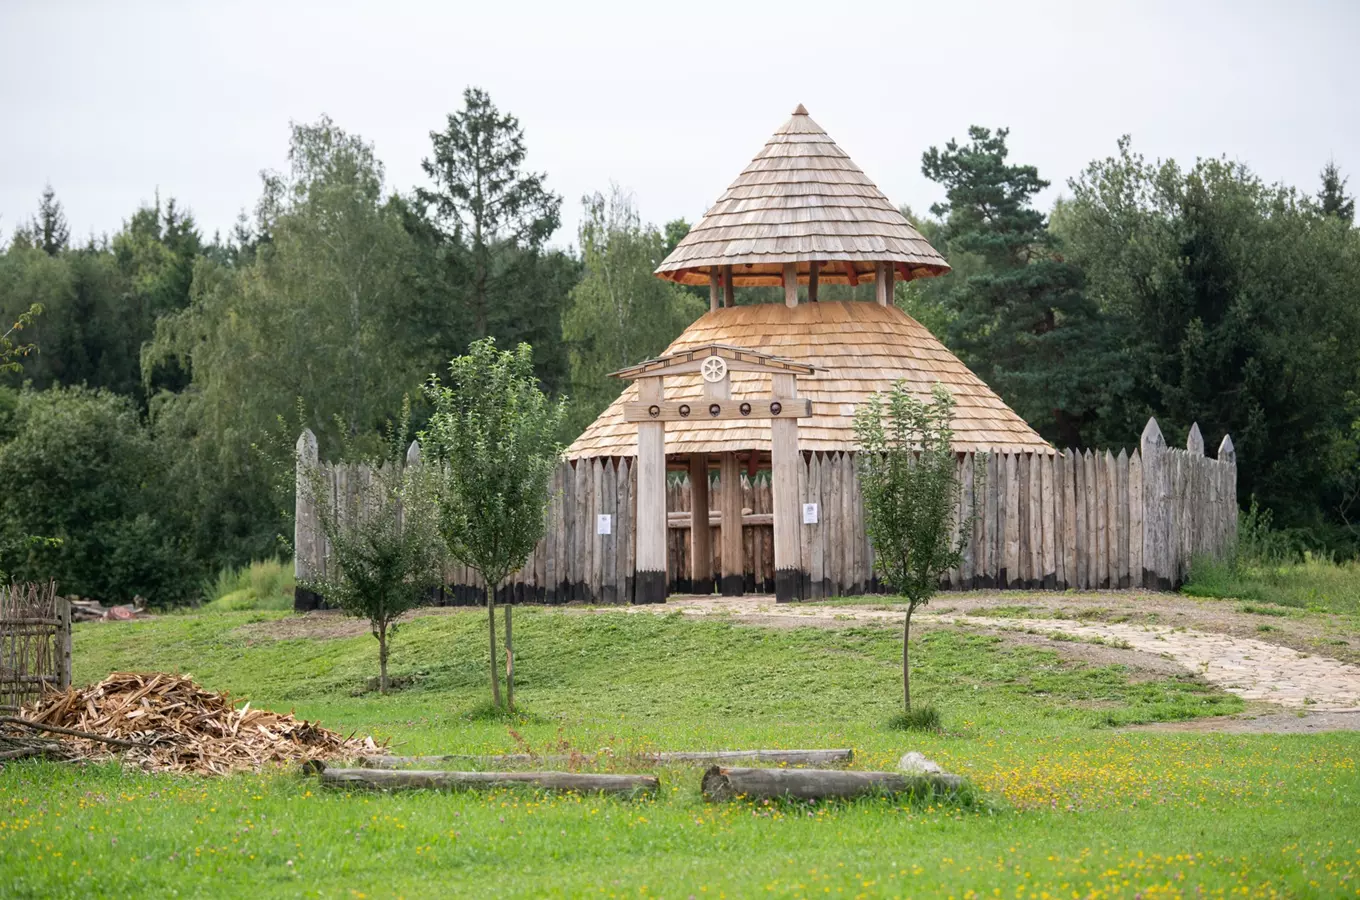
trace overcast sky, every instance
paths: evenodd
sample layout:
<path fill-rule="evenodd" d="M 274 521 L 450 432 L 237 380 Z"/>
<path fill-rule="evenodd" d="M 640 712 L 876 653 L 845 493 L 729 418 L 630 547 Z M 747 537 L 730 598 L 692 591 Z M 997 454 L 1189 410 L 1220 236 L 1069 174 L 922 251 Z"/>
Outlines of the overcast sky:
<path fill-rule="evenodd" d="M 74 237 L 116 230 L 141 202 L 173 196 L 192 210 L 206 234 L 226 228 L 259 197 L 259 170 L 284 166 L 290 120 L 311 121 L 323 113 L 375 144 L 391 188 L 407 191 L 422 181 L 419 163 L 468 84 L 481 86 L 526 129 L 530 168 L 547 172 L 549 185 L 564 197 L 564 226 L 555 243 L 574 243 L 580 196 L 615 181 L 633 192 L 645 220 L 700 217 L 800 101 L 894 202 L 925 210 L 941 193 L 919 173 L 922 151 L 978 124 L 1011 127 L 1012 159 L 1035 164 L 1052 183 L 1045 204 L 1091 159 L 1110 155 L 1125 132 L 1148 157 L 1226 156 L 1249 164 L 1260 176 L 1316 192 L 1319 168 L 1333 157 L 1360 189 L 1360 2 L 1006 2 L 758 3 L 422 2 L 88 2 L 0 0 L 0 241 L 33 212 L 44 184 L 50 181 L 67 210 Z"/>

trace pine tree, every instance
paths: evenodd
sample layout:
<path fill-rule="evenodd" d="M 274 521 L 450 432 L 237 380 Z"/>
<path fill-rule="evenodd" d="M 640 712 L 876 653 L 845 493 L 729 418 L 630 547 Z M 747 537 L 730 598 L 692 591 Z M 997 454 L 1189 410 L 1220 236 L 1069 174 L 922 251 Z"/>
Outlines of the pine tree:
<path fill-rule="evenodd" d="M 39 210 L 33 221 L 30 233 L 35 246 L 52 257 L 69 248 L 69 227 L 61 203 L 56 200 L 54 190 L 49 182 L 45 187 L 41 197 Z"/>
<path fill-rule="evenodd" d="M 1339 168 L 1333 160 L 1329 160 L 1321 173 L 1322 188 L 1318 195 L 1323 214 L 1336 216 L 1349 225 L 1354 222 L 1355 200 L 1354 195 L 1346 196 L 1345 189 L 1348 179 L 1341 177 Z"/>
<path fill-rule="evenodd" d="M 434 154 L 421 163 L 435 188 L 417 190 L 417 198 L 428 207 L 446 242 L 456 249 L 466 248 L 470 307 L 474 337 L 481 338 L 491 333 L 492 303 L 502 286 L 508 287 L 518 280 L 515 265 L 524 262 L 524 250 L 533 258 L 560 224 L 561 198 L 545 187 L 546 174 L 523 172 L 526 150 L 523 131 L 516 116 L 501 113 L 484 90 L 470 87 L 465 90 L 463 112 L 449 114 L 444 132 L 431 132 Z"/>
<path fill-rule="evenodd" d="M 981 269 L 951 287 L 944 301 L 951 308 L 948 341 L 979 376 L 994 387 L 1019 413 L 1041 431 L 1066 444 L 1081 444 L 1080 427 L 1095 416 L 1092 387 L 1105 373 L 1099 361 L 1105 341 L 1096 306 L 1083 292 L 1084 276 L 1080 269 L 1062 259 L 1057 236 L 1049 231 L 1045 215 L 1031 206 L 1036 194 L 1048 186 L 1035 167 L 1009 164 L 1006 141 L 1008 129 L 969 128 L 969 143 L 947 142 L 943 151 L 932 146 L 923 156 L 923 174 L 947 188 L 947 202 L 932 205 L 931 212 L 944 220 L 942 232 L 949 254 L 962 253 L 978 258 Z"/>

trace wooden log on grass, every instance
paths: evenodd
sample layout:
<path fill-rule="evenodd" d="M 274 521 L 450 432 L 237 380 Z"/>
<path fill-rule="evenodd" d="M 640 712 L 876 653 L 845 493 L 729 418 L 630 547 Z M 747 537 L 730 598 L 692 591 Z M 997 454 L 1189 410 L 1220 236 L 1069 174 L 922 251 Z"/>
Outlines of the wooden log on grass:
<path fill-rule="evenodd" d="M 340 787 L 386 790 L 420 789 L 439 790 L 487 790 L 519 785 L 548 790 L 614 794 L 632 796 L 656 793 L 659 783 L 656 776 L 537 771 L 523 772 L 482 772 L 423 770 L 344 769 L 313 766 L 303 772 L 320 769 L 318 776 L 322 784 Z"/>
<path fill-rule="evenodd" d="M 702 792 L 705 799 L 712 802 L 723 802 L 739 798 L 759 800 L 766 799 L 825 800 L 885 795 L 890 796 L 909 794 L 920 796 L 956 793 L 966 784 L 961 776 L 944 773 L 909 774 L 898 772 L 877 772 L 810 769 L 744 768 L 713 766 L 703 775 Z"/>
<path fill-rule="evenodd" d="M 537 756 L 529 754 L 410 756 L 372 755 L 358 757 L 358 766 L 371 769 L 398 769 L 414 766 L 453 764 L 498 765 L 592 763 L 611 760 L 624 760 L 658 765 L 681 764 L 711 764 L 734 761 L 753 761 L 792 766 L 818 766 L 848 764 L 853 761 L 853 751 L 849 749 L 813 750 L 747 750 L 683 751 L 591 756 L 574 756 L 556 754 Z"/>

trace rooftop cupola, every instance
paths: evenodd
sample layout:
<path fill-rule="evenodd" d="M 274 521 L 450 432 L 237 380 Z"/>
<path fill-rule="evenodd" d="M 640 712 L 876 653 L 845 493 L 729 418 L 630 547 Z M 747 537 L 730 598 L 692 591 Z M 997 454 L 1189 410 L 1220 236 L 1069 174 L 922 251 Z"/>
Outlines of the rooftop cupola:
<path fill-rule="evenodd" d="M 893 281 L 935 276 L 947 272 L 950 266 L 865 174 L 800 105 L 740 175 L 656 270 L 657 276 L 685 285 L 711 285 L 713 307 L 732 304 L 732 287 L 784 286 L 787 305 L 797 305 L 796 285 L 807 285 L 809 300 L 816 301 L 818 283 L 851 284 L 872 281 L 879 283 L 878 300 L 885 305 L 891 302 Z"/>

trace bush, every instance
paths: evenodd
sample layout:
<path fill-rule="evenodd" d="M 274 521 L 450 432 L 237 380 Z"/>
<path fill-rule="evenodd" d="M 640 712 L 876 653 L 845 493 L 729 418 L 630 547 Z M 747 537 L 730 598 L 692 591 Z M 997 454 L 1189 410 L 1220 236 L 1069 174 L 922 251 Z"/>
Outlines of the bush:
<path fill-rule="evenodd" d="M 170 605 L 191 596 L 196 575 L 162 509 L 165 463 L 131 399 L 110 392 L 76 387 L 22 392 L 3 429 L 8 437 L 0 448 L 0 568 L 16 578 L 34 580 L 56 579 L 60 590 L 109 602 L 127 602 L 139 595 L 155 605 Z"/>

